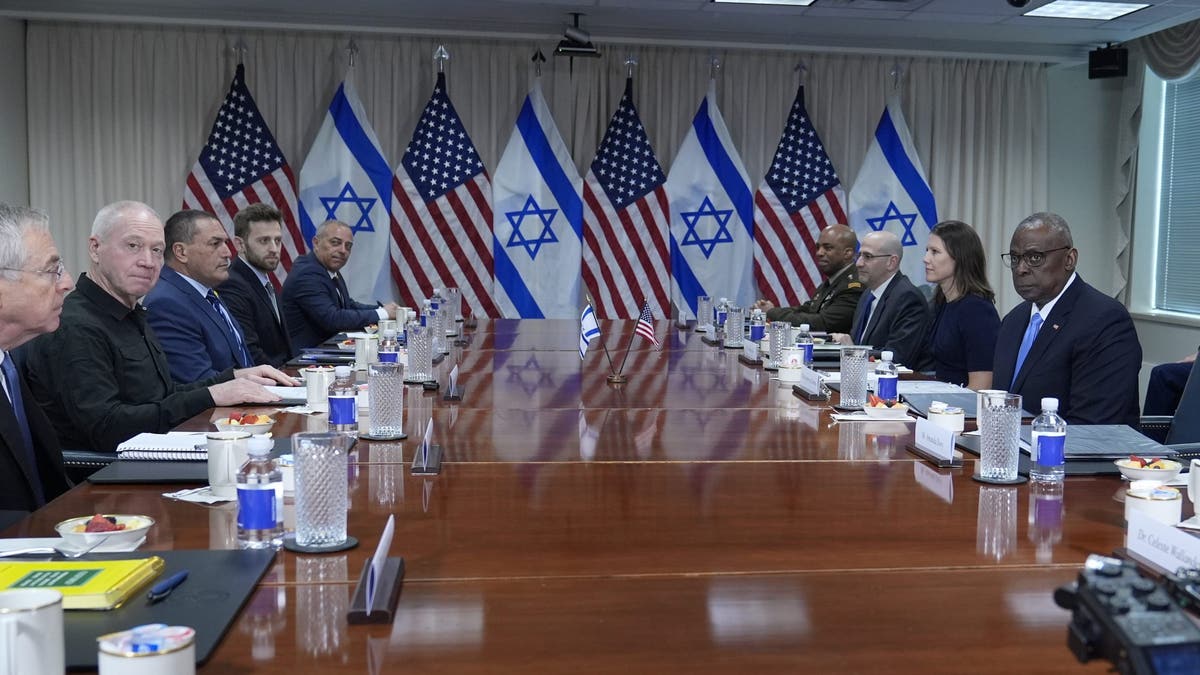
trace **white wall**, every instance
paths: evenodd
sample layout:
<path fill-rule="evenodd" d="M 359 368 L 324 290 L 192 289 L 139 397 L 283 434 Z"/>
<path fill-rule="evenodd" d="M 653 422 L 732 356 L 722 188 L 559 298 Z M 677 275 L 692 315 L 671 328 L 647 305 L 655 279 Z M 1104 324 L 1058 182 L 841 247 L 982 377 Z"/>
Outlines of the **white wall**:
<path fill-rule="evenodd" d="M 29 205 L 29 173 L 26 104 L 25 29 L 25 21 L 9 19 L 0 19 L 0 91 L 5 92 L 0 98 L 0 174 L 0 201 L 23 205 Z"/>

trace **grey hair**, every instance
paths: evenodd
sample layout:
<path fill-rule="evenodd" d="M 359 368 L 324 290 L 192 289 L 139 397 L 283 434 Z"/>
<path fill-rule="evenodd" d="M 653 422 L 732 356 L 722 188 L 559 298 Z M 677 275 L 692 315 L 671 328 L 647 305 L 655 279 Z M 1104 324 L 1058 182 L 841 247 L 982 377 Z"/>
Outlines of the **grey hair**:
<path fill-rule="evenodd" d="M 318 226 L 315 234 L 315 238 L 322 238 L 330 230 L 334 227 L 344 227 L 351 230 L 351 236 L 353 236 L 353 229 L 347 223 L 334 219 L 330 219 L 322 223 Z"/>
<path fill-rule="evenodd" d="M 125 200 L 109 204 L 101 208 L 96 215 L 92 226 L 91 235 L 101 241 L 105 241 L 113 229 L 122 222 L 123 218 L 132 213 L 141 213 L 150 215 L 155 220 L 160 220 L 158 214 L 149 206 L 141 202 Z"/>
<path fill-rule="evenodd" d="M 0 268 L 4 269 L 0 274 L 6 279 L 15 279 L 18 273 L 13 270 L 20 270 L 26 265 L 29 253 L 26 249 L 24 238 L 25 232 L 36 231 L 48 231 L 48 216 L 42 211 L 28 207 L 11 205 L 0 201 Z"/>
<path fill-rule="evenodd" d="M 1014 236 L 1017 232 L 1042 226 L 1046 227 L 1053 233 L 1059 236 L 1063 239 L 1066 246 L 1073 248 L 1073 238 L 1068 224 L 1062 216 L 1051 212 L 1038 212 L 1027 217 L 1019 223 L 1015 231 Z"/>

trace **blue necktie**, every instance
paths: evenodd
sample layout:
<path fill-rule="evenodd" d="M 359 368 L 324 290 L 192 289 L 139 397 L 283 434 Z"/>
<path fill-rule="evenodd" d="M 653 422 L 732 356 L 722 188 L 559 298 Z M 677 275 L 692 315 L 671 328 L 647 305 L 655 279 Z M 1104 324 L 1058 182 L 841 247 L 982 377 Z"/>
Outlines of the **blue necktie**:
<path fill-rule="evenodd" d="M 10 354 L 5 354 L 0 366 L 9 394 L 9 398 L 22 438 L 25 454 L 33 473 L 34 479 L 31 484 L 36 499 L 39 506 L 45 503 L 45 499 L 30 429 L 23 401 L 20 382 L 14 362 Z"/>
<path fill-rule="evenodd" d="M 1030 321 L 1021 343 L 1013 373 L 1013 384 L 1014 384 L 1025 360 L 1037 336 L 1039 330 L 1043 323 L 1040 313 L 1034 313 Z"/>
<path fill-rule="evenodd" d="M 216 313 L 224 319 L 234 336 L 240 353 L 239 359 L 240 361 L 239 365 L 243 367 L 248 367 L 254 365 L 246 348 L 240 332 L 217 295 L 214 291 L 210 290 L 206 296 L 207 299 L 212 305 Z"/>
<path fill-rule="evenodd" d="M 854 335 L 854 343 L 861 344 L 867 327 L 875 297 L 873 291 L 867 291 L 867 300 L 862 317 L 862 322 L 856 335 Z"/>

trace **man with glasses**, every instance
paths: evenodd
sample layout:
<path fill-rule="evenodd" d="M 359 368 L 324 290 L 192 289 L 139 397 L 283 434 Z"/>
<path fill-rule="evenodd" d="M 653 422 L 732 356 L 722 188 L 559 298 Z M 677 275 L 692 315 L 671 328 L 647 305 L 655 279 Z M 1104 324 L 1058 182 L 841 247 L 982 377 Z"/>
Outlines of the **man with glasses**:
<path fill-rule="evenodd" d="M 870 232 L 863 239 L 856 263 L 858 277 L 868 288 L 859 300 L 850 333 L 839 333 L 832 336 L 833 340 L 844 345 L 871 345 L 876 354 L 883 351 L 893 351 L 895 362 L 917 368 L 930 320 L 930 311 L 924 296 L 899 269 L 903 253 L 903 247 L 898 237 L 891 231 Z"/>
<path fill-rule="evenodd" d="M 818 270 L 826 277 L 824 282 L 817 288 L 811 299 L 796 307 L 775 307 L 771 301 L 763 299 L 756 302 L 754 307 L 765 311 L 768 321 L 788 321 L 793 325 L 809 324 L 811 331 L 844 332 L 850 328 L 856 305 L 863 289 L 853 264 L 857 240 L 853 230 L 843 224 L 834 224 L 822 230 L 817 242 L 815 257 Z"/>
<path fill-rule="evenodd" d="M 993 387 L 1022 395 L 1025 409 L 1037 412 L 1042 397 L 1056 397 L 1059 401 L 1059 413 L 1071 424 L 1128 424 L 1135 427 L 1139 423 L 1138 382 L 1142 352 L 1133 322 L 1125 306 L 1085 283 L 1075 271 L 1078 257 L 1069 227 L 1061 216 L 1051 213 L 1036 213 L 1021 221 L 1012 237 L 1009 252 L 1001 256 L 1011 271 L 1015 291 L 1025 300 L 1003 319 L 998 334 L 993 372 Z"/>
<path fill-rule="evenodd" d="M 15 518 L 40 507 L 69 488 L 58 440 L 47 417 L 36 404 L 30 391 L 15 367 L 12 350 L 39 335 L 58 328 L 65 295 L 73 288 L 48 227 L 47 217 L 42 212 L 0 203 L 0 391 L 0 528 L 15 522 Z"/>

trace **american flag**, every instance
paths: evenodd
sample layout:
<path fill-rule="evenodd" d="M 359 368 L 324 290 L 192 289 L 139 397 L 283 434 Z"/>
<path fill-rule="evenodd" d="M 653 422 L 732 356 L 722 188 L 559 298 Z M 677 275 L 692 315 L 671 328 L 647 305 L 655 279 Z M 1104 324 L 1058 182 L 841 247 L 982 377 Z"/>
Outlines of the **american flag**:
<path fill-rule="evenodd" d="M 644 337 L 653 343 L 656 349 L 661 347 L 661 346 L 655 334 L 653 323 L 653 317 L 649 302 L 647 299 L 644 303 L 642 311 L 637 321 L 635 330 L 635 334 Z"/>
<path fill-rule="evenodd" d="M 187 178 L 183 198 L 183 207 L 212 213 L 221 221 L 232 239 L 234 231 L 233 216 L 244 207 L 257 203 L 269 204 L 280 211 L 283 217 L 281 265 L 273 275 L 273 282 L 279 287 L 295 259 L 307 250 L 296 216 L 296 180 L 245 83 L 244 65 L 239 63 L 228 92 L 219 110 L 205 146 Z"/>
<path fill-rule="evenodd" d="M 809 117 L 804 104 L 804 89 L 801 85 L 792 106 L 785 129 L 767 174 L 755 195 L 755 214 L 754 269 L 756 282 L 763 297 L 780 306 L 794 306 L 809 298 L 821 282 L 821 275 L 816 266 L 814 254 L 820 231 L 829 225 L 848 222 L 844 208 L 845 196 L 834 168 Z"/>
<path fill-rule="evenodd" d="M 637 317 L 639 310 L 633 298 L 640 297 L 652 300 L 653 317 L 664 318 L 669 308 L 670 272 L 668 248 L 669 208 L 664 184 L 666 180 L 632 101 L 632 81 L 629 77 L 619 105 L 613 116 L 584 182 L 584 220 L 583 281 L 594 300 L 598 317 L 629 319 Z"/>
<path fill-rule="evenodd" d="M 499 312 L 493 298 L 492 214 L 490 178 L 447 94 L 445 74 L 440 72 L 433 93 L 422 114 L 394 176 L 390 255 L 392 273 L 402 304 L 416 308 L 437 287 L 458 286 L 471 314 L 497 318 Z"/>

